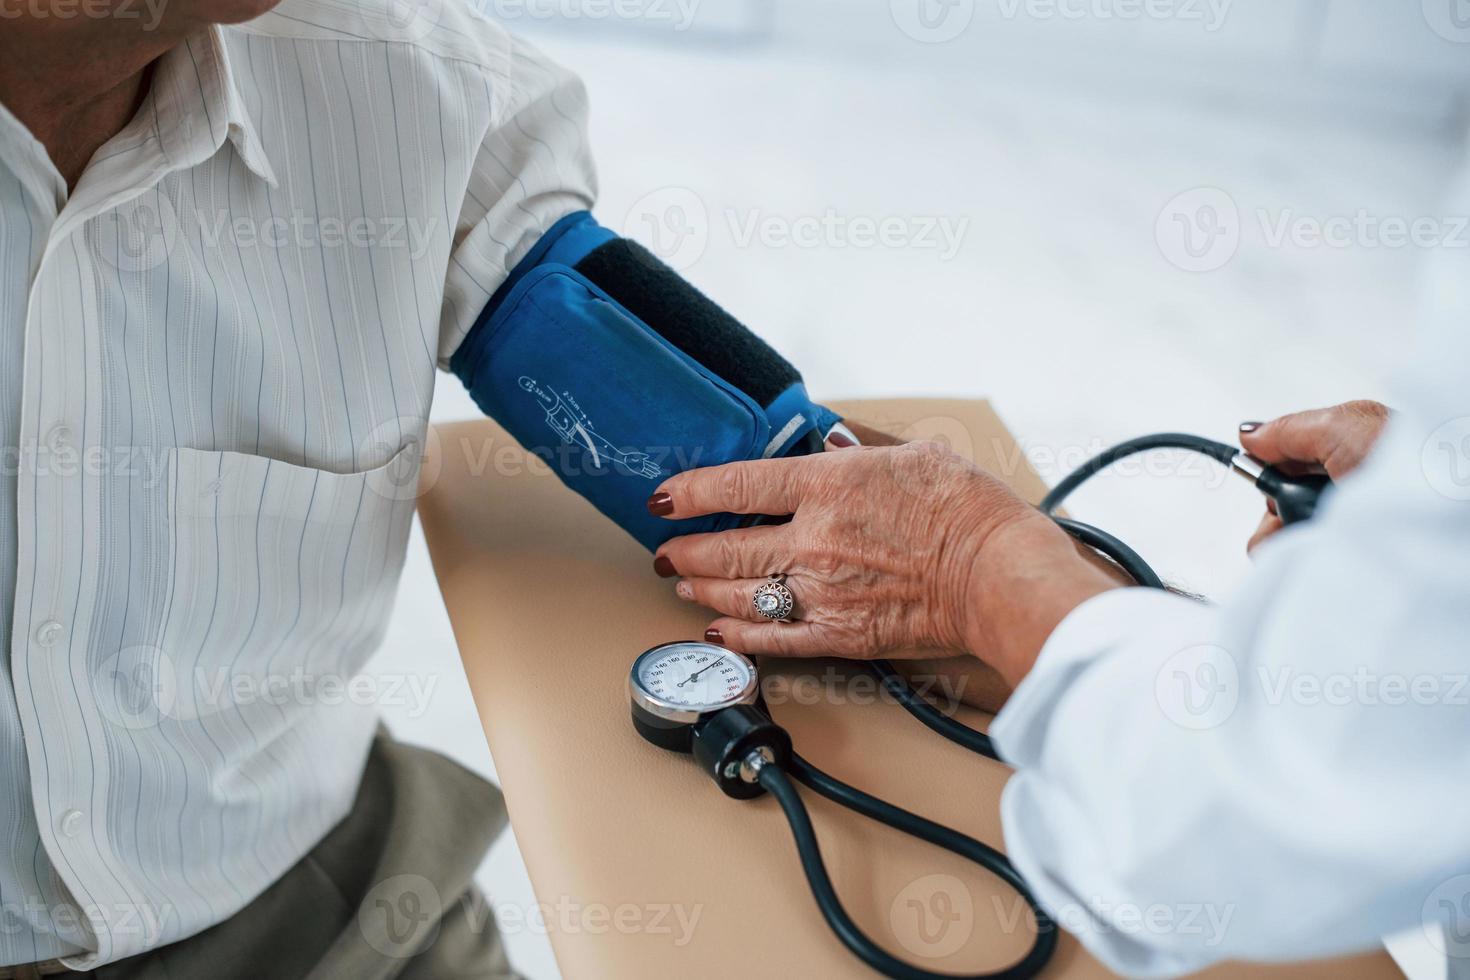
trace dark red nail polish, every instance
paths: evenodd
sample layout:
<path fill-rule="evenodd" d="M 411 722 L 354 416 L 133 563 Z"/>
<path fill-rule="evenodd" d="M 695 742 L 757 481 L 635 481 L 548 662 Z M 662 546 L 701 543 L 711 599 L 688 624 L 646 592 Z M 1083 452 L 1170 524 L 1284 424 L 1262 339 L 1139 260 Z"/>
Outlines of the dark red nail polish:
<path fill-rule="evenodd" d="M 724 643 L 722 634 L 718 629 L 712 628 L 707 628 L 704 634 L 705 641 L 713 644 L 722 645 Z"/>
<path fill-rule="evenodd" d="M 652 515 L 661 517 L 670 515 L 674 509 L 673 497 L 668 492 L 658 492 L 651 496 L 647 503 L 647 508 Z"/>
<path fill-rule="evenodd" d="M 671 560 L 664 556 L 660 555 L 655 558 L 654 563 L 654 570 L 661 578 L 671 578 L 677 576 L 677 572 Z"/>
<path fill-rule="evenodd" d="M 1264 423 L 1258 421 L 1242 422 L 1239 427 L 1240 434 L 1251 434 L 1258 430 Z"/>
<path fill-rule="evenodd" d="M 855 441 L 845 433 L 838 429 L 834 429 L 827 435 L 827 442 L 833 446 L 839 448 L 844 448 L 856 445 Z"/>

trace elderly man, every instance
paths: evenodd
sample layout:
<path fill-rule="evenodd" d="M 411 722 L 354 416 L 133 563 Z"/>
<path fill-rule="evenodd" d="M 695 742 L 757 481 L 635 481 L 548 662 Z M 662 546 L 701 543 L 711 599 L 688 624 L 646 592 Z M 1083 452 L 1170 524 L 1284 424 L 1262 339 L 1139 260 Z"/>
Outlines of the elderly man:
<path fill-rule="evenodd" d="M 387 5 L 316 0 L 103 0 L 0 0 L 0 417 L 11 464 L 1 489 L 0 614 L 12 661 L 0 678 L 0 768 L 15 804 L 0 813 L 1 977 L 88 970 L 100 976 L 489 977 L 509 972 L 471 874 L 505 817 L 497 791 L 445 760 L 382 737 L 360 671 L 381 636 L 404 556 L 436 366 L 458 374 L 478 404 L 557 465 L 559 474 L 650 549 L 677 534 L 732 525 L 734 515 L 671 523 L 643 507 L 650 488 L 682 467 L 819 449 L 844 434 L 833 413 L 811 402 L 795 368 L 648 252 L 596 224 L 581 83 L 462 4 Z"/>
<path fill-rule="evenodd" d="M 0 674 L 0 910 L 0 976 L 491 977 L 509 970 L 471 876 L 504 816 L 497 791 L 444 759 L 379 738 L 373 707 L 308 687 L 280 697 L 273 681 L 299 675 L 340 684 L 356 674 L 381 637 L 413 514 L 414 446 L 424 434 L 438 365 L 447 363 L 507 272 L 552 223 L 589 205 L 595 183 L 584 134 L 585 95 L 577 79 L 461 5 L 420 7 L 395 20 L 382 5 L 296 0 L 177 0 L 173 2 L 0 0 L 0 424 L 9 454 L 0 493 L 0 622 L 10 663 Z"/>

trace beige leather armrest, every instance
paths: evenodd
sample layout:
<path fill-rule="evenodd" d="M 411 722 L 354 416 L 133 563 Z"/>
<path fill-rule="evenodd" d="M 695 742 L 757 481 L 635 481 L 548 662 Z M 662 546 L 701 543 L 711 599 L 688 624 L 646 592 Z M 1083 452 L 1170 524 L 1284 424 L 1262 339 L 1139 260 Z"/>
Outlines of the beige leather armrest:
<path fill-rule="evenodd" d="M 675 599 L 670 583 L 653 576 L 649 554 L 575 495 L 490 421 L 438 426 L 420 509 L 436 570 L 518 836 L 563 974 L 568 978 L 729 977 L 825 977 L 870 975 L 832 936 L 813 903 L 783 817 L 770 798 L 741 803 L 725 797 L 687 758 L 649 746 L 631 728 L 626 688 L 628 668 L 635 656 L 656 643 L 700 636 L 709 616 Z M 1014 895 L 997 881 L 946 853 L 849 814 L 805 791 L 829 870 L 847 909 L 867 932 L 894 953 L 931 970 L 969 972 L 998 968 L 1018 958 L 1030 942 L 1032 922 Z M 1008 770 L 951 745 L 881 698 L 865 672 L 836 663 L 765 664 L 775 713 L 805 756 L 847 782 L 998 846 L 1003 842 L 996 804 Z M 913 438 L 942 438 L 1036 500 L 1045 489 L 987 404 L 973 401 L 907 400 L 842 405 L 849 415 Z M 1249 969 L 1252 976 L 1397 977 L 1386 953 L 1312 967 Z M 1108 975 L 1066 935 L 1049 975 L 1072 977 Z M 963 708 L 972 724 L 984 717 Z"/>

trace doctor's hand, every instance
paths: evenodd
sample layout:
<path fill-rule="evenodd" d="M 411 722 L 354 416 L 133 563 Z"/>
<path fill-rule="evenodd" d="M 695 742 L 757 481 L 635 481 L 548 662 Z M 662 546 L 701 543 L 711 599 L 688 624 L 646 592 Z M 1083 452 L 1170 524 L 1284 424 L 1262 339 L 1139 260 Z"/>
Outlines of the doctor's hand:
<path fill-rule="evenodd" d="M 723 512 L 793 516 L 789 523 L 676 538 L 660 546 L 655 563 L 661 575 L 679 575 L 678 595 L 725 614 L 710 625 L 706 638 L 745 653 L 862 659 L 972 652 L 995 667 L 1013 686 L 1025 674 L 1046 636 L 1071 607 L 1117 584 L 1081 556 L 1066 533 L 990 475 L 936 444 L 918 443 L 886 448 L 855 447 L 803 457 L 735 463 L 685 472 L 666 481 L 648 502 L 651 511 L 670 520 Z M 767 622 L 756 613 L 752 600 L 755 590 L 773 574 L 782 574 L 795 599 L 794 623 Z"/>
<path fill-rule="evenodd" d="M 1390 417 L 1390 409 L 1375 401 L 1358 400 L 1331 407 L 1286 415 L 1266 423 L 1248 422 L 1240 425 L 1240 443 L 1247 452 L 1266 463 L 1278 466 L 1291 472 L 1324 472 L 1336 481 L 1354 470 L 1369 453 Z M 1284 525 L 1268 501 L 1267 512 L 1247 545 L 1252 550 Z"/>

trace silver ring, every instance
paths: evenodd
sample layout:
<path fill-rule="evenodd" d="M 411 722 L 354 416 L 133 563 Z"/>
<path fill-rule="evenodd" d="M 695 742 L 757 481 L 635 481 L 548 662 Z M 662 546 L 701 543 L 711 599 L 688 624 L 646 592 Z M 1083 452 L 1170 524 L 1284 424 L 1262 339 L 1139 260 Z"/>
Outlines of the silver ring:
<path fill-rule="evenodd" d="M 759 586 L 755 591 L 752 598 L 752 605 L 756 613 L 766 620 L 785 623 L 790 623 L 795 604 L 794 594 L 785 583 L 786 574 L 770 575 L 770 580 Z"/>

